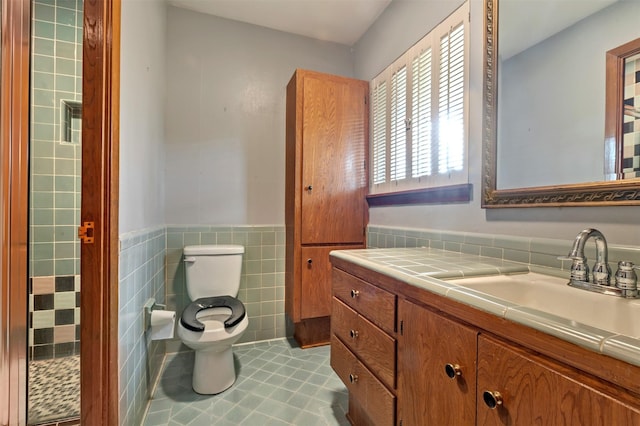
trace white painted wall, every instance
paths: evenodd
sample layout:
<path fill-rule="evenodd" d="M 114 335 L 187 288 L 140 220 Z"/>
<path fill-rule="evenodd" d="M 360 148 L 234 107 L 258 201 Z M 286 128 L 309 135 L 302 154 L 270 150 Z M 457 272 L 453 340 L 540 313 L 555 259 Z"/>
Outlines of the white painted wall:
<path fill-rule="evenodd" d="M 181 9 L 169 7 L 167 25 L 167 80 L 165 189 L 166 193 L 166 220 L 168 224 L 247 225 L 284 224 L 285 126 L 285 88 L 295 69 L 302 68 L 348 76 L 353 76 L 353 62 L 351 50 L 346 46 L 318 41 L 277 31 Z"/>
<path fill-rule="evenodd" d="M 123 0 L 121 18 L 120 161 L 120 179 L 119 234 L 164 225 L 164 152 L 165 58 L 166 6 L 164 2 L 158 1 Z"/>
<path fill-rule="evenodd" d="M 507 209 L 485 210 L 480 207 L 482 126 L 483 28 L 483 0 L 471 0 L 470 103 L 470 181 L 473 185 L 473 200 L 468 203 L 441 205 L 382 207 L 370 209 L 370 223 L 374 225 L 427 228 L 568 239 L 572 239 L 582 229 L 589 226 L 599 228 L 610 242 L 618 244 L 640 245 L 640 207 L 602 207 Z M 387 10 L 354 47 L 356 78 L 370 79 L 433 27 L 432 22 L 436 23 L 440 21 L 460 4 L 459 0 L 439 1 L 395 0 Z M 376 50 L 374 45 L 387 37 L 380 49 Z"/>

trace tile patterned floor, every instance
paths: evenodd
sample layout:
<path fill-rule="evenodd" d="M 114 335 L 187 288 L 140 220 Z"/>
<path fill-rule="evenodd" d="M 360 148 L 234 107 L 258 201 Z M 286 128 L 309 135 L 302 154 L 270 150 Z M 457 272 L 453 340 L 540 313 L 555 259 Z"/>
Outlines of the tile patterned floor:
<path fill-rule="evenodd" d="M 80 359 L 78 355 L 65 357 L 29 362 L 28 397 L 28 421 L 29 425 L 53 422 L 57 419 L 66 419 L 78 416 L 80 411 Z"/>
<path fill-rule="evenodd" d="M 193 362 L 193 353 L 180 353 L 167 358 L 159 382 L 149 406 L 144 426 L 187 425 L 191 426 L 228 425 L 266 426 L 271 425 L 349 425 L 344 415 L 348 408 L 348 397 L 346 389 L 329 365 L 329 346 L 301 350 L 292 340 L 277 339 L 269 341 L 236 346 L 234 352 L 238 377 L 236 383 L 229 389 L 218 395 L 199 395 L 192 390 L 191 385 Z"/>

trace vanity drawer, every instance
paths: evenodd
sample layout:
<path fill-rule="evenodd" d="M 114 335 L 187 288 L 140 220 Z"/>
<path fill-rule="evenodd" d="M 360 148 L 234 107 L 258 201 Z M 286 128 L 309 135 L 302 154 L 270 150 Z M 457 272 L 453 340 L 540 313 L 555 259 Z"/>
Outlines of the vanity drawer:
<path fill-rule="evenodd" d="M 371 284 L 369 284 L 353 276 L 338 269 L 334 268 L 332 277 L 333 283 L 333 292 L 335 296 L 360 314 L 364 316 L 370 321 L 391 335 L 395 332 L 396 310 L 396 296 Z"/>
<path fill-rule="evenodd" d="M 380 380 L 390 388 L 395 388 L 396 344 L 396 340 L 384 332 L 338 299 L 334 297 L 332 308 L 332 333 L 339 337 L 346 346 L 367 366 L 374 372 Z"/>
<path fill-rule="evenodd" d="M 396 398 L 351 352 L 334 334 L 331 341 L 331 365 L 339 377 L 345 384 L 351 396 L 355 398 L 370 418 L 375 420 L 376 424 L 385 425 L 393 425 L 395 420 L 395 412 Z"/>

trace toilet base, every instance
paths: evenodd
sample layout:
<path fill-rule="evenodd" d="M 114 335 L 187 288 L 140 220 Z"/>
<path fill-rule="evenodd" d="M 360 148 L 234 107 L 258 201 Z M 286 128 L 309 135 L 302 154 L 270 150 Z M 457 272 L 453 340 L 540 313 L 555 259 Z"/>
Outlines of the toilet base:
<path fill-rule="evenodd" d="M 194 391 L 200 394 L 217 394 L 231 387 L 236 379 L 236 375 L 232 347 L 230 346 L 222 351 L 215 351 L 199 350 L 195 351 L 195 359 L 192 384 Z"/>

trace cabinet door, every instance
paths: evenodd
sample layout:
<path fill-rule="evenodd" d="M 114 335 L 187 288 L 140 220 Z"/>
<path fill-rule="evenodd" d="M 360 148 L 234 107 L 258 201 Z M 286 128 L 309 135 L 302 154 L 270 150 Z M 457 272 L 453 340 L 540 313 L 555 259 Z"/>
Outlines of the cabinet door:
<path fill-rule="evenodd" d="M 333 250 L 361 248 L 363 246 L 321 246 L 319 247 L 302 247 L 300 252 L 301 257 L 300 262 L 302 270 L 301 277 L 301 290 L 300 305 L 301 318 L 306 319 L 319 317 L 330 316 L 331 312 L 331 283 L 332 269 L 329 257 L 329 253 Z"/>
<path fill-rule="evenodd" d="M 401 327 L 398 343 L 398 421 L 402 421 L 402 426 L 427 425 L 451 425 L 462 426 L 475 424 L 476 398 L 476 352 L 477 332 L 469 328 L 405 300 L 400 300 L 398 314 Z M 452 373 L 453 378 L 449 377 L 447 373 Z"/>
<path fill-rule="evenodd" d="M 481 335 L 478 340 L 478 425 L 520 425 L 529 424 L 552 425 L 640 425 L 640 412 L 607 395 L 585 383 L 589 379 L 570 369 Z M 492 409 L 484 402 L 485 398 L 489 404 L 493 404 L 497 391 L 501 404 Z M 493 395 L 484 395 L 490 391 Z"/>
<path fill-rule="evenodd" d="M 365 83 L 347 79 L 310 75 L 304 77 L 303 137 L 302 146 L 302 227 L 301 234 L 302 244 L 339 243 L 358 243 L 364 241 L 366 178 L 365 166 L 368 125 L 367 120 L 368 112 L 365 98 L 368 89 Z"/>

